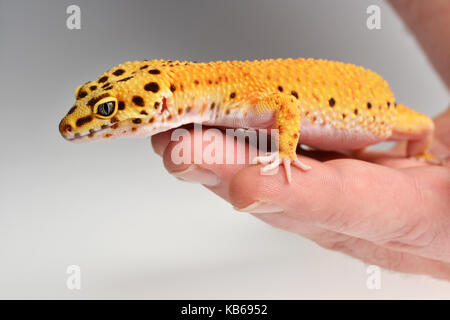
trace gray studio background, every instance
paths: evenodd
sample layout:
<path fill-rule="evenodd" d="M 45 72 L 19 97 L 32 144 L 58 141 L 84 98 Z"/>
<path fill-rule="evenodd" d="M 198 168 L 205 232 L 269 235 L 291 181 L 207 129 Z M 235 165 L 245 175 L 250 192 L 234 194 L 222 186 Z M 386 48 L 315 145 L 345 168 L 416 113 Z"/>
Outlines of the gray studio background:
<path fill-rule="evenodd" d="M 449 100 L 449 94 L 406 29 L 388 6 L 382 1 L 335 1 L 237 0 L 229 1 L 14 1 L 0 0 L 1 177 L 0 183 L 0 298 L 360 298 L 450 298 L 450 283 L 421 276 L 404 275 L 382 270 L 381 290 L 367 290 L 366 264 L 341 254 L 328 251 L 303 238 L 270 227 L 248 215 L 234 211 L 230 205 L 200 186 L 180 182 L 166 172 L 159 157 L 155 155 L 148 140 L 120 140 L 81 145 L 70 144 L 62 139 L 57 130 L 58 122 L 72 104 L 75 87 L 125 60 L 161 58 L 204 61 L 223 59 L 252 59 L 286 57 L 304 57 L 325 58 L 359 64 L 377 71 L 390 83 L 398 100 L 433 117 L 444 110 Z M 381 6 L 382 29 L 374 31 L 366 29 L 366 9 L 371 3 Z M 66 7 L 75 3 L 81 7 L 81 30 L 67 30 L 66 25 Z M 82 275 L 82 290 L 68 290 L 66 268 L 70 265 L 80 265 Z"/>

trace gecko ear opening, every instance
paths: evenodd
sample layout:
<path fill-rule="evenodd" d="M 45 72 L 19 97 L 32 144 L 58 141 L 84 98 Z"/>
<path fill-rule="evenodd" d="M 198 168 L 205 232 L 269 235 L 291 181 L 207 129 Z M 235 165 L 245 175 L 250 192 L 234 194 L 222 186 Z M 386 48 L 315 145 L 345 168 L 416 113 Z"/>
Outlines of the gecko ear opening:
<path fill-rule="evenodd" d="M 107 119 L 113 117 L 116 113 L 118 109 L 118 103 L 116 98 L 112 97 L 108 97 L 100 100 L 96 103 L 93 109 L 94 114 L 99 118 L 103 119 Z"/>

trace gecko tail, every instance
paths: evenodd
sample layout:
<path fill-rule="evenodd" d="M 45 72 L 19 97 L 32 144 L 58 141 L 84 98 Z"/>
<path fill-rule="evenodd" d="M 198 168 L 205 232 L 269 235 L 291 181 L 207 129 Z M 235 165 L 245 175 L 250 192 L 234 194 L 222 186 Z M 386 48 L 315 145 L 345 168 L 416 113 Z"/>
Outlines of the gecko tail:
<path fill-rule="evenodd" d="M 396 124 L 393 130 L 393 140 L 408 140 L 407 149 L 407 156 L 413 156 L 424 155 L 427 151 L 432 142 L 434 130 L 434 123 L 432 119 L 425 115 L 415 111 L 402 104 L 396 104 L 397 118 Z"/>

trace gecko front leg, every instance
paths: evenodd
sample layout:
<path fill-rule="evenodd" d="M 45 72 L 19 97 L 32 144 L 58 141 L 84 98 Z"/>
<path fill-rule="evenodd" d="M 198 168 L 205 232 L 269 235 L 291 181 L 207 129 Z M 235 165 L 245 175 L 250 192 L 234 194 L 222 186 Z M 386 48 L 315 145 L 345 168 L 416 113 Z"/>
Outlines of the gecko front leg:
<path fill-rule="evenodd" d="M 305 171 L 312 168 L 298 160 L 296 152 L 296 148 L 299 140 L 300 130 L 300 112 L 299 101 L 293 96 L 281 93 L 274 93 L 263 98 L 257 102 L 255 108 L 256 112 L 261 114 L 271 112 L 275 112 L 275 127 L 278 131 L 278 144 L 279 152 L 272 153 L 268 155 L 256 157 L 254 162 L 263 164 L 262 172 L 267 172 L 277 168 L 281 163 L 284 166 L 287 180 L 289 184 L 292 180 L 291 175 L 291 164 Z"/>

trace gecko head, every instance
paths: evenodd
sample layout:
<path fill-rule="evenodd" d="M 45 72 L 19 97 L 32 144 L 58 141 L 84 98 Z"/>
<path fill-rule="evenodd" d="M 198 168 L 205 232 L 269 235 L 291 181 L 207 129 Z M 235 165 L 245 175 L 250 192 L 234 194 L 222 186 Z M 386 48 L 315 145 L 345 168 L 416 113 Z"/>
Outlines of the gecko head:
<path fill-rule="evenodd" d="M 61 121 L 59 125 L 59 131 L 64 138 L 72 142 L 88 142 L 107 138 L 128 137 L 139 137 L 151 135 L 155 128 L 167 114 L 166 98 L 171 95 L 169 76 L 162 70 L 164 65 L 163 60 L 154 60 L 152 61 L 145 61 L 127 62 L 116 67 L 103 74 L 97 79 L 79 86 L 75 91 L 75 103 Z"/>

